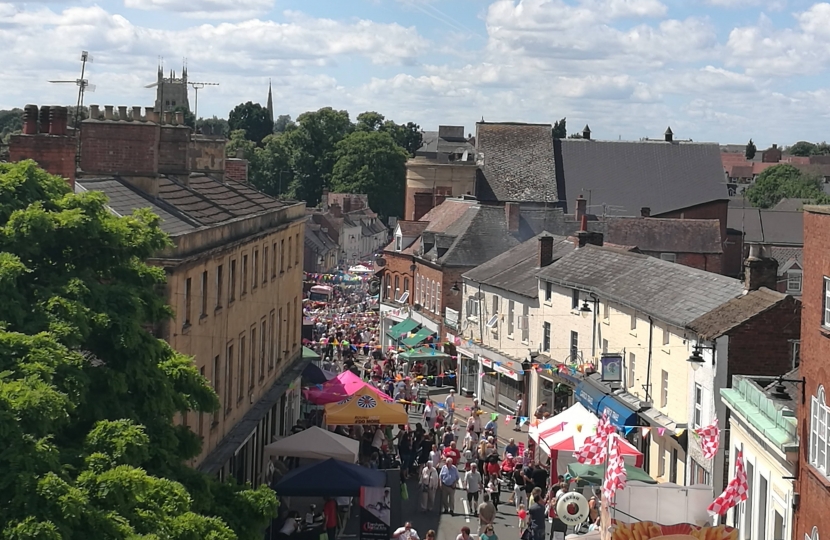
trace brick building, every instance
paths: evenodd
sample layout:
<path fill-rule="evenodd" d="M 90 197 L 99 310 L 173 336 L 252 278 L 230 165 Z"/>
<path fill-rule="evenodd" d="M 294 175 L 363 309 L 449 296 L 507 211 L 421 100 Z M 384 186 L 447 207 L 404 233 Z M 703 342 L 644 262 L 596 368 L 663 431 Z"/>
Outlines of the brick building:
<path fill-rule="evenodd" d="M 797 494 L 794 538 L 818 540 L 820 535 L 830 535 L 830 513 L 826 512 L 830 505 L 830 461 L 827 456 L 830 449 L 830 431 L 827 426 L 830 409 L 826 393 L 830 385 L 830 370 L 826 361 L 830 354 L 830 259 L 830 206 L 804 206 L 804 237 L 803 312 L 801 330 L 801 360 L 800 373 L 804 378 L 804 394 L 806 398 L 798 412 L 800 447 L 799 464 L 795 489 Z"/>
<path fill-rule="evenodd" d="M 67 128 L 67 107 L 50 107 L 46 106 L 39 109 L 37 105 L 27 105 L 24 109 L 24 123 L 22 133 L 11 137 L 9 147 L 9 159 L 13 162 L 20 161 L 24 159 L 33 159 L 43 168 L 51 173 L 64 177 L 70 184 L 74 186 L 76 164 L 77 140 L 73 129 Z"/>

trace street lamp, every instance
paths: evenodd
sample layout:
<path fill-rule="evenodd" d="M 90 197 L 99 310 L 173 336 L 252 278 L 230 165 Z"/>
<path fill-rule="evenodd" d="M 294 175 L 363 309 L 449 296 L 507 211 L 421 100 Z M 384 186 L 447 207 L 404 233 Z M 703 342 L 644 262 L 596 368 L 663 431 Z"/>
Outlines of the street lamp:
<path fill-rule="evenodd" d="M 455 282 L 451 288 L 450 291 L 451 292 L 453 296 L 458 296 L 459 292 L 460 294 L 460 289 L 458 285 L 458 282 Z"/>
<path fill-rule="evenodd" d="M 695 345 L 692 352 L 691 356 L 686 360 L 690 363 L 693 370 L 697 371 L 705 362 L 701 354 L 701 348 L 699 345 Z"/>
<path fill-rule="evenodd" d="M 582 305 L 579 309 L 580 315 L 584 318 L 588 317 L 589 315 L 592 311 L 588 303 L 587 304 L 587 300 L 583 300 L 583 304 Z"/>

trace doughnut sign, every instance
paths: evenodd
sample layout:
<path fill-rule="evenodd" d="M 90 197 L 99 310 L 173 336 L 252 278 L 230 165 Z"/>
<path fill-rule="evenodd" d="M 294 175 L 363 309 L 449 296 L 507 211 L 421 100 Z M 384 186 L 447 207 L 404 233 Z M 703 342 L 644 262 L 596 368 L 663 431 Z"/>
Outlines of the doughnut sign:
<path fill-rule="evenodd" d="M 565 524 L 571 526 L 575 526 L 583 522 L 588 518 L 589 512 L 588 502 L 582 494 L 577 492 L 568 492 L 560 497 L 557 501 L 556 506 L 557 517 Z"/>

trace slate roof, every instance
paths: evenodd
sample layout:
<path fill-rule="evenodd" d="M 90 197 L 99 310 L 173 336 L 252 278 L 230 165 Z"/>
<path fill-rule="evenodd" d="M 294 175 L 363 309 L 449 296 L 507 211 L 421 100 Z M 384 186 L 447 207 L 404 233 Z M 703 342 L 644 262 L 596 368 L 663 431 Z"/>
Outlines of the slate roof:
<path fill-rule="evenodd" d="M 745 232 L 744 243 L 763 243 L 767 244 L 799 246 L 803 245 L 803 211 L 794 212 L 770 210 L 755 208 L 728 208 L 727 228 Z"/>
<path fill-rule="evenodd" d="M 720 226 L 719 220 L 674 219 L 655 218 L 612 218 L 607 220 L 605 239 L 611 243 L 636 246 L 643 252 L 660 252 L 714 254 L 722 253 Z"/>
<path fill-rule="evenodd" d="M 439 131 L 424 131 L 422 134 L 422 145 L 416 153 L 416 155 L 435 158 L 437 154 L 445 154 L 462 153 L 466 150 L 471 158 L 475 155 L 474 146 L 466 140 L 451 139 L 447 139 L 439 137 Z"/>
<path fill-rule="evenodd" d="M 566 237 L 544 232 L 465 273 L 463 277 L 468 280 L 519 294 L 534 299 L 538 294 L 538 281 L 536 275 L 539 270 L 538 262 L 539 242 L 540 237 L 553 237 L 553 260 L 557 260 L 575 249 L 573 241 Z"/>
<path fill-rule="evenodd" d="M 761 288 L 729 301 L 696 319 L 689 324 L 688 328 L 696 332 L 704 340 L 712 340 L 728 333 L 732 330 L 762 313 L 791 298 L 784 294 L 765 288 Z"/>
<path fill-rule="evenodd" d="M 575 201 L 580 194 L 589 199 L 589 212 L 601 215 L 604 204 L 606 216 L 639 216 L 641 208 L 649 207 L 653 216 L 717 200 L 729 199 L 718 144 L 653 141 L 636 142 L 568 139 L 556 141 L 557 152 L 561 154 L 561 168 L 557 170 L 557 182 L 563 184 L 560 199 L 567 201 L 568 209 L 575 208 Z"/>
<path fill-rule="evenodd" d="M 429 223 L 422 221 L 418 221 L 398 220 L 397 225 L 400 227 L 401 233 L 403 237 L 416 237 L 420 235 Z"/>
<path fill-rule="evenodd" d="M 476 138 L 478 163 L 483 163 L 476 187 L 476 193 L 479 200 L 490 201 L 558 202 L 557 181 L 551 124 L 477 123 Z"/>
<path fill-rule="evenodd" d="M 743 294 L 744 288 L 739 280 L 673 263 L 641 254 L 588 245 L 568 254 L 536 273 L 539 278 L 562 286 L 587 291 L 635 309 L 665 322 L 682 327 L 728 301 Z"/>
<path fill-rule="evenodd" d="M 785 270 L 785 266 L 788 262 L 793 261 L 797 262 L 799 266 L 803 268 L 803 247 L 788 247 L 772 246 L 769 248 L 770 252 L 770 256 L 778 262 L 778 275 L 780 276 L 784 274 Z"/>
<path fill-rule="evenodd" d="M 796 198 L 784 198 L 775 205 L 771 210 L 780 211 L 802 211 L 804 204 L 809 204 L 811 200 L 810 199 Z"/>

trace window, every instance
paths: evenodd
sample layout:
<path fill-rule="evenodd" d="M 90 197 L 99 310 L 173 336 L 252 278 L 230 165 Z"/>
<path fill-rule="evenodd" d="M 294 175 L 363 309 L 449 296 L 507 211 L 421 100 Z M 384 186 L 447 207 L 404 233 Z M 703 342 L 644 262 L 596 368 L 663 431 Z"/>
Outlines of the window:
<path fill-rule="evenodd" d="M 278 245 L 275 241 L 272 245 L 272 258 L 271 277 L 272 279 L 276 277 L 278 266 Z"/>
<path fill-rule="evenodd" d="M 830 278 L 824 276 L 824 309 L 823 326 L 830 328 Z"/>
<path fill-rule="evenodd" d="M 244 393 L 244 377 L 246 358 L 246 337 L 244 333 L 242 333 L 239 338 L 238 367 L 237 396 L 237 402 L 239 402 L 243 399 Z"/>
<path fill-rule="evenodd" d="M 710 473 L 701 465 L 692 458 L 690 461 L 690 481 L 691 485 L 701 484 L 704 485 L 710 485 L 711 479 Z"/>
<path fill-rule="evenodd" d="M 217 266 L 216 277 L 216 306 L 217 308 L 222 306 L 223 284 L 224 277 L 223 272 L 223 265 L 221 264 Z"/>
<path fill-rule="evenodd" d="M 660 259 L 669 262 L 675 263 L 676 261 L 676 254 L 674 253 L 661 253 L 660 255 Z"/>
<path fill-rule="evenodd" d="M 669 477 L 669 482 L 673 483 L 677 483 L 678 463 L 678 450 L 673 448 L 671 457 Z"/>
<path fill-rule="evenodd" d="M 529 307 L 527 304 L 523 304 L 523 313 L 520 324 L 521 334 L 521 341 L 527 343 L 529 340 Z"/>
<path fill-rule="evenodd" d="M 228 287 L 229 295 L 229 302 L 235 301 L 236 287 L 236 262 L 238 262 L 234 259 L 230 261 L 229 283 Z"/>
<path fill-rule="evenodd" d="M 477 319 L 480 314 L 480 302 L 474 298 L 470 297 L 467 301 L 467 319 Z"/>
<path fill-rule="evenodd" d="M 508 337 L 512 338 L 514 331 L 514 309 L 515 305 L 513 300 L 509 300 L 508 305 L 508 331 L 507 329 Z"/>
<path fill-rule="evenodd" d="M 212 371 L 212 387 L 218 398 L 220 403 L 228 404 L 223 399 L 223 395 L 221 385 L 220 356 L 216 355 L 213 360 Z M 217 414 L 213 412 L 211 424 L 217 424 Z"/>
<path fill-rule="evenodd" d="M 632 312 L 630 316 L 630 330 L 636 330 L 637 326 L 637 319 L 636 312 Z"/>
<path fill-rule="evenodd" d="M 402 236 L 400 235 L 396 235 L 395 240 L 395 250 L 397 251 L 401 251 L 402 249 Z"/>
<path fill-rule="evenodd" d="M 790 340 L 791 346 L 792 369 L 799 367 L 800 363 L 800 340 Z"/>
<path fill-rule="evenodd" d="M 703 390 L 701 384 L 695 384 L 694 405 L 694 413 L 693 422 L 695 428 L 700 428 L 702 423 L 702 408 Z"/>
<path fill-rule="evenodd" d="M 572 291 L 572 296 L 571 309 L 578 309 L 579 307 L 579 291 L 575 289 L 573 290 Z"/>
<path fill-rule="evenodd" d="M 436 282 L 436 313 L 440 313 L 441 311 L 441 284 L 440 282 Z"/>
<path fill-rule="evenodd" d="M 234 348 L 232 342 L 227 345 L 227 350 L 225 370 L 225 408 L 226 412 L 230 411 L 232 407 L 232 380 L 233 374 Z"/>
<path fill-rule="evenodd" d="M 270 316 L 269 341 L 269 349 L 268 370 L 269 372 L 274 369 L 276 354 L 276 333 L 275 335 L 276 327 L 276 311 L 271 309 Z"/>
<path fill-rule="evenodd" d="M 604 303 L 603 310 L 603 319 L 607 321 L 608 320 L 610 319 L 610 311 L 611 311 L 610 307 L 610 303 L 611 302 L 607 301 Z"/>
<path fill-rule="evenodd" d="M 628 388 L 632 388 L 635 384 L 636 362 L 636 357 L 635 353 L 629 353 L 628 366 L 628 376 L 627 380 L 628 384 Z"/>
<path fill-rule="evenodd" d="M 543 325 L 543 337 L 542 350 L 546 352 L 550 352 L 551 328 L 550 323 L 546 322 Z"/>
<path fill-rule="evenodd" d="M 242 295 L 246 294 L 247 290 L 248 276 L 248 254 L 244 255 L 243 254 L 242 263 L 241 290 Z"/>
<path fill-rule="evenodd" d="M 801 294 L 802 290 L 802 270 L 797 270 L 792 269 L 786 272 L 787 284 L 787 293 L 794 294 Z"/>
<path fill-rule="evenodd" d="M 254 387 L 256 368 L 256 361 L 258 345 L 257 338 L 257 328 L 255 324 L 250 330 L 250 351 L 248 372 L 249 389 Z"/>
<path fill-rule="evenodd" d="M 191 315 L 192 293 L 192 282 L 191 278 L 187 278 L 185 284 L 184 300 L 185 304 L 184 315 L 184 326 L 187 326 L 191 324 Z"/>
<path fill-rule="evenodd" d="M 753 512 L 754 508 L 753 504 L 754 464 L 747 460 L 745 462 L 748 488 L 747 493 L 747 504 L 744 505 L 745 511 L 744 517 L 745 521 L 743 529 L 744 531 L 746 540 L 755 540 L 751 533 L 753 521 Z"/>
<path fill-rule="evenodd" d="M 415 302 L 418 303 L 420 299 L 419 295 L 421 290 L 421 276 L 419 275 L 414 278 L 414 293 L 413 297 Z"/>
<path fill-rule="evenodd" d="M 670 342 L 670 333 L 668 327 L 664 327 L 662 331 L 662 343 L 664 346 L 668 346 Z"/>
<path fill-rule="evenodd" d="M 552 283 L 549 282 L 545 282 L 545 294 L 544 298 L 546 302 L 550 302 L 552 298 Z"/>
<path fill-rule="evenodd" d="M 203 270 L 201 281 L 201 310 L 200 317 L 207 317 L 208 293 L 208 272 Z"/>
<path fill-rule="evenodd" d="M 768 481 L 763 475 L 759 474 L 758 491 L 758 502 L 757 525 L 757 533 L 755 537 L 758 540 L 766 540 L 767 507 L 768 499 Z M 778 538 L 773 540 L 779 540 Z"/>
<path fill-rule="evenodd" d="M 263 268 L 262 279 L 263 283 L 267 283 L 268 274 L 269 252 L 268 254 L 269 247 L 264 245 L 263 250 L 263 259 L 262 257 L 263 264 Z"/>
<path fill-rule="evenodd" d="M 251 279 L 251 286 L 252 290 L 258 288 L 259 266 L 259 250 L 255 249 L 253 253 L 253 265 Z"/>
<path fill-rule="evenodd" d="M 784 538 L 784 520 L 782 515 L 777 511 L 774 512 L 773 531 L 772 539 L 778 540 Z M 818 540 L 818 538 L 815 539 Z"/>
<path fill-rule="evenodd" d="M 400 277 L 396 275 L 394 279 L 394 297 L 392 298 L 396 299 L 400 297 Z"/>
<path fill-rule="evenodd" d="M 499 311 L 499 296 L 495 295 L 493 295 L 492 300 L 492 314 L 494 315 L 498 315 Z"/>
<path fill-rule="evenodd" d="M 668 400 L 668 374 L 666 370 L 662 370 L 661 379 L 661 407 L 666 407 Z"/>
<path fill-rule="evenodd" d="M 827 457 L 828 435 L 827 431 L 828 409 L 825 398 L 825 392 L 823 386 L 819 386 L 818 391 L 818 395 L 811 398 L 810 445 L 810 464 L 826 475 L 828 470 L 827 465 Z"/>
<path fill-rule="evenodd" d="M 298 311 L 298 299 L 295 295 L 293 302 L 293 325 L 292 342 L 293 348 L 297 348 L 297 339 L 300 332 L 296 332 L 297 324 L 301 321 L 299 312 Z"/>
<path fill-rule="evenodd" d="M 658 476 L 660 477 L 665 476 L 666 466 L 666 455 L 667 453 L 662 442 L 658 445 Z"/>
<path fill-rule="evenodd" d="M 570 333 L 570 356 L 571 362 L 575 362 L 578 357 L 578 332 L 572 331 Z"/>
<path fill-rule="evenodd" d="M 283 316 L 283 310 L 281 307 L 278 312 L 277 339 L 276 347 L 277 361 L 278 364 L 282 359 L 283 351 L 284 353 L 282 342 L 283 344 L 283 325 L 284 321 Z"/>
<path fill-rule="evenodd" d="M 287 269 L 291 269 L 292 265 L 293 253 L 293 249 L 292 245 L 293 237 L 289 236 L 288 239 L 288 245 L 287 258 L 288 260 L 287 265 Z"/>
<path fill-rule="evenodd" d="M 259 372 L 259 377 L 261 381 L 265 376 L 265 371 L 267 348 L 267 322 L 264 316 L 261 321 L 260 332 L 260 341 Z"/>
<path fill-rule="evenodd" d="M 279 263 L 280 273 L 283 273 L 285 270 L 285 256 L 284 258 L 285 250 L 285 239 L 280 240 L 279 257 Z"/>
<path fill-rule="evenodd" d="M 203 437 L 204 414 L 201 410 L 198 414 L 197 423 L 198 421 L 197 433 L 200 438 Z M 200 369 L 200 374 L 204 379 L 205 375 L 205 368 L 203 365 Z"/>
<path fill-rule="evenodd" d="M 410 288 L 410 282 L 409 277 L 404 277 L 403 284 L 403 290 L 408 293 Z"/>
<path fill-rule="evenodd" d="M 299 234 L 295 234 L 295 243 L 294 260 L 294 264 L 299 266 L 300 262 L 300 247 Z"/>
<path fill-rule="evenodd" d="M 602 339 L 602 343 L 601 345 L 602 349 L 602 353 L 607 353 L 609 349 L 609 344 L 607 339 Z"/>

